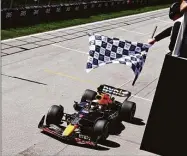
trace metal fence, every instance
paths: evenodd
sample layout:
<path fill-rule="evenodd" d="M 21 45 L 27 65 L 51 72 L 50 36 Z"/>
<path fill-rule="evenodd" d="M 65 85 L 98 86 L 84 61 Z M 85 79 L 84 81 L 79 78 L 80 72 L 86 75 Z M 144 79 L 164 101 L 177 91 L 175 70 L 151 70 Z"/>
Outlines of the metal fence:
<path fill-rule="evenodd" d="M 57 5 L 66 3 L 70 4 L 68 3 L 84 3 L 84 2 L 86 3 L 92 1 L 104 1 L 102 0 L 1 0 L 1 8 L 10 8 L 8 9 L 13 8 L 20 7 L 35 6 L 50 5 Z M 114 0 L 106 0 L 109 1 L 116 1 Z M 125 0 L 128 1 L 133 1 L 131 0 Z M 138 0 L 140 1 L 142 0 Z"/>
<path fill-rule="evenodd" d="M 73 0 L 1 0 L 1 4 L 2 8 L 10 8 L 21 7 L 32 6 L 47 5 L 57 4 L 64 3 L 68 3 Z"/>
<path fill-rule="evenodd" d="M 1 0 L 1 7 L 4 8 L 11 8 L 20 7 L 33 6 L 50 5 L 57 5 L 67 3 L 80 3 L 84 2 L 86 3 L 92 1 L 104 1 L 102 0 Z M 178 1 L 180 2 L 182 0 L 146 0 L 146 3 L 151 5 L 164 4 L 172 3 Z M 123 0 L 126 1 L 142 1 L 140 0 Z M 104 0 L 107 1 L 116 1 L 114 0 Z"/>
<path fill-rule="evenodd" d="M 69 1 L 71 0 L 62 1 L 58 4 L 54 5 L 49 0 L 45 2 L 47 3 L 30 4 L 25 1 L 25 4 L 19 5 L 17 3 L 11 6 L 13 8 L 8 7 L 1 9 L 2 29 L 5 29 L 21 27 L 25 26 L 38 24 L 40 23 L 53 21 L 70 19 L 77 18 L 87 18 L 93 15 L 99 14 L 100 13 L 104 13 L 116 11 L 127 10 L 131 9 L 140 8 L 144 6 L 147 6 L 147 0 L 100 0 L 96 1 L 90 0 L 82 1 L 84 0 L 79 0 Z M 48 3 L 49 5 L 45 4 Z M 13 1 L 14 2 L 18 0 Z M 36 5 L 34 6 L 31 5 Z"/>
<path fill-rule="evenodd" d="M 1 0 L 1 8 L 10 8 L 21 7 L 34 6 L 51 5 L 57 5 L 66 3 L 70 4 L 68 3 L 80 3 L 85 2 L 85 3 L 93 1 L 99 2 L 97 1 L 105 1 L 103 0 Z M 173 3 L 174 2 L 179 1 L 181 0 L 146 0 L 146 3 L 152 5 Z M 126 1 L 142 1 L 140 0 L 123 0 Z M 107 1 L 116 1 L 114 0 L 104 0 Z"/>

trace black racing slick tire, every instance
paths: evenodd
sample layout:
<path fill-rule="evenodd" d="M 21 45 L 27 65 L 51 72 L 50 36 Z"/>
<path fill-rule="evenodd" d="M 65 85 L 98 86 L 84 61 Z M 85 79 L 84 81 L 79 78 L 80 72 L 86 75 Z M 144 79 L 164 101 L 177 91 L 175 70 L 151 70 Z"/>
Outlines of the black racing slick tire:
<path fill-rule="evenodd" d="M 64 114 L 64 107 L 62 106 L 53 105 L 53 107 L 52 105 L 48 112 L 46 118 L 46 125 L 54 124 L 55 125 L 59 125 L 61 122 L 62 118 Z"/>
<path fill-rule="evenodd" d="M 103 141 L 107 139 L 109 135 L 109 122 L 106 120 L 100 120 L 96 121 L 96 122 L 94 126 L 94 134 L 96 137 L 98 142 L 99 141 Z"/>
<path fill-rule="evenodd" d="M 81 99 L 81 102 L 85 102 L 94 100 L 96 98 L 97 92 L 96 92 L 92 90 L 86 89 Z"/>
<path fill-rule="evenodd" d="M 131 121 L 134 117 L 136 110 L 136 104 L 134 102 L 128 101 L 124 101 L 121 106 L 120 110 L 119 111 L 119 119 L 122 121 Z"/>

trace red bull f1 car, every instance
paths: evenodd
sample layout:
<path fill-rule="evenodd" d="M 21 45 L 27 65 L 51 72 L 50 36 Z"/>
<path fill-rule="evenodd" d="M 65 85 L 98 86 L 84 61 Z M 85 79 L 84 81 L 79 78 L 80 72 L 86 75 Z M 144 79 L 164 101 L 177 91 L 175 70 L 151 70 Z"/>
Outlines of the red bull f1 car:
<path fill-rule="evenodd" d="M 60 105 L 55 105 L 51 106 L 51 107 L 46 115 L 44 115 L 38 125 L 38 128 L 45 132 L 49 133 L 58 137 L 65 140 L 69 140 L 74 141 L 78 143 L 82 143 L 91 145 L 95 146 L 101 141 L 106 140 L 109 135 L 109 128 L 112 123 L 116 122 L 129 121 L 133 119 L 135 114 L 136 108 L 136 104 L 133 102 L 127 100 L 131 96 L 130 92 L 122 89 L 113 87 L 108 85 L 101 85 L 97 88 L 97 92 L 92 90 L 87 89 L 84 93 L 82 97 L 80 102 L 74 102 L 73 106 L 76 112 L 71 114 L 64 113 L 64 107 Z M 122 102 L 116 101 L 113 95 L 123 97 L 126 99 Z M 63 126 L 65 122 L 67 126 Z"/>

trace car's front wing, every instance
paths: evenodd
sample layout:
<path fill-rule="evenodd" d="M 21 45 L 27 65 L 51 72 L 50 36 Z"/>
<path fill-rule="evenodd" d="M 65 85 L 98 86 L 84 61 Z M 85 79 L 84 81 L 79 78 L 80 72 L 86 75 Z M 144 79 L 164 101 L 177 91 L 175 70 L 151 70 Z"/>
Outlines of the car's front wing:
<path fill-rule="evenodd" d="M 57 126 L 53 125 L 48 126 L 43 124 L 44 122 L 44 118 L 46 117 L 43 117 L 40 122 L 38 126 L 38 128 L 42 130 L 42 131 L 55 136 L 63 140 L 70 141 L 74 141 L 78 143 L 85 144 L 93 146 L 96 146 L 97 144 L 97 143 L 90 140 L 90 137 L 82 134 L 78 134 L 74 133 L 74 135 L 66 136 L 64 136 L 62 135 L 64 130 L 63 129 L 59 127 L 57 129 Z"/>

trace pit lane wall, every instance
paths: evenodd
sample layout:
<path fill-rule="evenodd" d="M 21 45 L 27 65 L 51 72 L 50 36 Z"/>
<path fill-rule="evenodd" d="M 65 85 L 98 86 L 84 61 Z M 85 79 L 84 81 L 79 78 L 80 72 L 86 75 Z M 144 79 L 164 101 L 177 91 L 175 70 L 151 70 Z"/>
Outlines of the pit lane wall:
<path fill-rule="evenodd" d="M 104 13 L 111 11 L 118 11 L 127 9 L 131 9 L 139 7 L 141 7 L 147 4 L 147 0 L 108 0 L 106 1 L 98 1 L 84 2 L 70 3 L 57 5 L 35 6 L 26 7 L 18 8 L 5 9 L 5 8 L 1 10 L 1 14 L 2 24 L 1 28 L 4 29 L 20 27 L 24 26 L 37 24 L 39 23 L 53 21 L 69 19 L 76 18 L 82 18 L 99 13 Z"/>
<path fill-rule="evenodd" d="M 187 125 L 186 127 L 187 119 L 187 59 L 187 12 L 184 16 L 184 19 L 181 25 L 179 33 L 176 41 L 176 45 L 174 51 L 169 53 L 165 57 L 164 62 L 159 79 L 155 94 L 147 123 L 142 141 L 140 149 L 164 156 L 187 156 L 186 139 L 187 141 Z"/>

